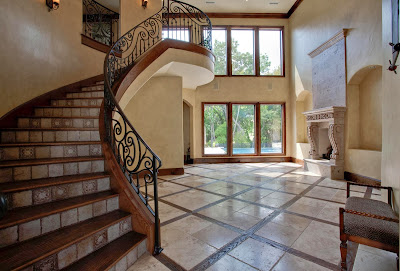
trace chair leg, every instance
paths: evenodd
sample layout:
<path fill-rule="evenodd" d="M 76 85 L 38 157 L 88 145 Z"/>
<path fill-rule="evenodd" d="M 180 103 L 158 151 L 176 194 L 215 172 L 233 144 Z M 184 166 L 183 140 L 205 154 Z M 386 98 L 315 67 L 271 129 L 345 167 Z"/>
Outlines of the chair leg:
<path fill-rule="evenodd" d="M 397 271 L 399 271 L 399 253 L 397 253 L 397 259 L 396 257 L 397 263 Z"/>
<path fill-rule="evenodd" d="M 347 240 L 342 240 L 340 245 L 341 259 L 341 269 L 342 271 L 347 270 L 347 265 L 346 261 L 347 255 Z"/>

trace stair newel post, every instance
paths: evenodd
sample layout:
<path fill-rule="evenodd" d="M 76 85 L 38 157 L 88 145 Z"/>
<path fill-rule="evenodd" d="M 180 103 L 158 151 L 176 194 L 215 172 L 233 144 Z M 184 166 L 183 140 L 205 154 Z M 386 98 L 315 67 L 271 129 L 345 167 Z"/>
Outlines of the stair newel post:
<path fill-rule="evenodd" d="M 155 240 L 154 255 L 157 255 L 161 253 L 163 249 L 161 248 L 160 241 L 160 223 L 159 219 L 158 198 L 158 181 L 157 183 L 158 175 L 157 160 L 155 155 L 153 155 L 153 177 L 154 197 L 154 203 L 155 223 Z"/>

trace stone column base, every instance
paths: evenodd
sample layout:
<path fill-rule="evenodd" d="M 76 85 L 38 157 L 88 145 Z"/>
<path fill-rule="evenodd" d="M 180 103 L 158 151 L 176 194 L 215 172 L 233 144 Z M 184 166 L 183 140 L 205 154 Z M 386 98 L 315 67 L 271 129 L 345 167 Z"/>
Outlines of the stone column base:
<path fill-rule="evenodd" d="M 344 166 L 340 166 L 332 165 L 329 160 L 326 160 L 304 159 L 304 169 L 309 171 L 315 174 L 322 175 L 320 176 L 329 178 L 333 180 L 344 180 Z"/>

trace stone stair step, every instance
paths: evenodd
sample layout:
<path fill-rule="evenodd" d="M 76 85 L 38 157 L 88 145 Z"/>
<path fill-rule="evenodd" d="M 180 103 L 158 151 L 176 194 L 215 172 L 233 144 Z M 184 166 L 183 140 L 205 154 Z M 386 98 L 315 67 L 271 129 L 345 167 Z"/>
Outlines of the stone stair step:
<path fill-rule="evenodd" d="M 5 193 L 12 193 L 19 192 L 27 190 L 31 190 L 39 188 L 48 187 L 57 185 L 70 184 L 74 183 L 87 181 L 92 180 L 96 180 L 108 178 L 109 180 L 110 174 L 103 172 L 99 173 L 95 173 L 83 174 L 67 176 L 48 178 L 26 181 L 14 182 L 4 183 L 0 183 L 0 192 Z"/>
<path fill-rule="evenodd" d="M 83 141 L 79 142 L 70 141 L 72 142 L 67 142 L 59 143 L 61 142 L 45 143 L 18 143 L 0 144 L 0 161 L 24 159 L 37 159 L 52 158 L 73 157 L 94 156 L 98 156 L 102 155 L 102 151 L 101 142 L 87 142 Z"/>
<path fill-rule="evenodd" d="M 81 88 L 81 89 L 83 92 L 90 91 L 104 91 L 104 83 L 100 84 L 98 84 L 86 87 Z"/>
<path fill-rule="evenodd" d="M 82 141 L 100 141 L 100 136 L 98 128 L 8 128 L 6 129 L 2 129 L 0 132 L 1 143 L 16 143 L 51 142 L 59 142 Z"/>
<path fill-rule="evenodd" d="M 96 106 L 89 106 L 79 107 L 75 106 L 65 107 L 49 106 L 47 107 L 35 107 L 34 111 L 34 115 L 38 117 L 98 117 L 100 112 L 100 107 Z"/>
<path fill-rule="evenodd" d="M 4 161 L 0 162 L 0 183 L 3 183 L 17 181 L 25 181 L 30 180 L 64 176 L 82 174 L 104 172 L 104 157 L 100 156 L 97 157 L 94 156 L 90 157 L 57 158 L 55 158 L 8 161 Z"/>
<path fill-rule="evenodd" d="M 126 270 L 136 262 L 146 251 L 146 236 L 135 232 L 129 232 L 98 250 L 92 253 L 73 264 L 67 267 L 64 271 L 87 270 L 109 270 L 115 268 L 115 270 Z"/>
<path fill-rule="evenodd" d="M 15 191 L 11 192 L 3 192 L 7 197 L 9 205 L 9 209 L 14 209 L 24 207 L 39 205 L 45 203 L 58 201 L 83 195 L 106 191 L 110 189 L 110 178 L 108 177 L 103 178 L 84 180 L 61 184 L 57 183 L 50 184 L 46 187 L 42 186 L 43 187 Z M 33 180 L 28 182 L 34 182 Z"/>
<path fill-rule="evenodd" d="M 0 266 L 5 267 L 5 270 L 23 269 L 25 268 L 37 270 L 43 270 L 44 267 L 58 267 L 58 269 L 64 268 L 118 238 L 126 233 L 131 231 L 131 214 L 118 210 L 107 214 L 92 218 L 74 225 L 72 225 L 33 239 L 0 249 Z"/>
<path fill-rule="evenodd" d="M 99 128 L 99 121 L 98 117 L 19 117 L 17 121 L 18 121 L 18 127 L 21 128 Z"/>
<path fill-rule="evenodd" d="M 85 91 L 69 92 L 66 94 L 66 98 L 95 98 L 104 97 L 104 90 L 100 90 L 96 91 Z"/>
<path fill-rule="evenodd" d="M 59 229 L 95 217 L 117 210 L 119 205 L 119 194 L 110 191 L 83 195 L 68 199 L 54 202 L 46 203 L 40 205 L 10 210 L 7 214 L 0 222 L 0 247 L 2 247 L 18 243 Z"/>
<path fill-rule="evenodd" d="M 101 106 L 102 103 L 104 98 L 62 98 L 64 99 L 59 99 L 51 100 L 50 104 L 53 106 Z"/>

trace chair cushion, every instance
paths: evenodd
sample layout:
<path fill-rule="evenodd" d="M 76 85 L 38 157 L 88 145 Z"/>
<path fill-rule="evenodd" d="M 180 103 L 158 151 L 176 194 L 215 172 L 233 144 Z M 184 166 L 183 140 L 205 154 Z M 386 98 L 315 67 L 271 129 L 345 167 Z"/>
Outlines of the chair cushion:
<path fill-rule="evenodd" d="M 397 223 L 374 218 L 357 215 L 346 213 L 344 213 L 344 232 L 347 234 L 361 237 L 376 241 L 393 246 L 399 246 L 399 224 Z M 370 199 L 355 197 L 349 197 L 346 202 L 345 209 L 351 210 L 393 218 L 397 218 L 389 204 L 379 201 Z"/>

